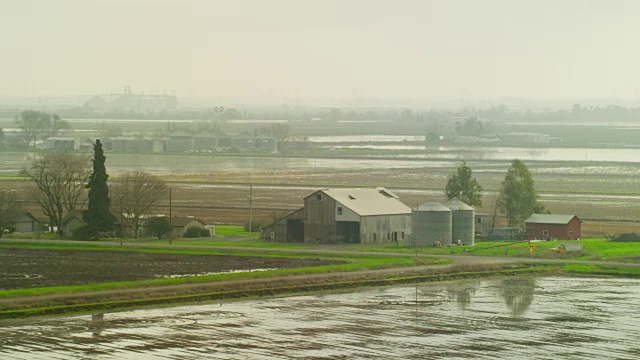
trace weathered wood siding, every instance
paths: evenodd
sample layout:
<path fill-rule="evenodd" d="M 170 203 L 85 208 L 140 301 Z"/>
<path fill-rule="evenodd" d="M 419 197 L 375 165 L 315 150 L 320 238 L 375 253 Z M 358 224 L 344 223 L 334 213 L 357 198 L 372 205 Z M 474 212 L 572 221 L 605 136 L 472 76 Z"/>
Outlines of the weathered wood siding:
<path fill-rule="evenodd" d="M 408 239 L 411 231 L 411 214 L 402 214 L 400 215 L 390 215 L 366 216 L 361 218 L 360 233 L 360 243 L 392 243 L 398 241 L 401 245 L 405 239 Z"/>
<path fill-rule="evenodd" d="M 319 191 L 305 198 L 304 206 L 305 210 L 304 231 L 304 243 L 332 243 L 336 242 L 336 200 Z"/>

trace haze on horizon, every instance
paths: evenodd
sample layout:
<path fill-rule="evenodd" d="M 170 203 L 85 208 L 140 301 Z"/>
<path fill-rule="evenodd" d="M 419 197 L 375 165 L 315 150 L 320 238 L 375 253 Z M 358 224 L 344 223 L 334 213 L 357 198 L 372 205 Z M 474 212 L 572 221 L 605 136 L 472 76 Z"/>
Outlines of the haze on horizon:
<path fill-rule="evenodd" d="M 640 98 L 639 49 L 636 42 L 640 35 L 640 24 L 634 16 L 640 12 L 640 1 L 469 0 L 415 0 L 385 1 L 349 0 L 240 0 L 236 1 L 158 0 L 95 1 L 71 0 L 5 1 L 0 17 L 0 40 L 2 44 L 0 96 L 34 96 L 111 93 L 120 92 L 127 83 L 136 92 L 158 93 L 172 91 L 184 97 L 293 98 L 341 98 L 496 99 L 507 97 L 538 99 L 594 98 L 634 100 Z"/>

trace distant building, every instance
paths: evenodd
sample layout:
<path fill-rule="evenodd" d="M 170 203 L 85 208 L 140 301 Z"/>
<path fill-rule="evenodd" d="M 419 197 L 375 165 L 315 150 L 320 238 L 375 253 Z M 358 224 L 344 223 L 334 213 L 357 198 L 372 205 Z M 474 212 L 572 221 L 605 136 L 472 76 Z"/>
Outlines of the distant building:
<path fill-rule="evenodd" d="M 113 151 L 120 152 L 147 153 L 151 153 L 153 150 L 153 141 L 148 138 L 126 137 L 112 137 L 105 140 L 104 144 L 106 149 Z"/>
<path fill-rule="evenodd" d="M 177 98 L 175 95 L 159 94 L 148 95 L 142 94 L 135 94 L 131 92 L 130 86 L 125 86 L 124 93 L 120 94 L 97 95 L 85 102 L 84 107 L 86 110 L 100 112 L 131 112 L 138 113 L 161 112 L 172 112 L 177 110 L 178 106 Z"/>
<path fill-rule="evenodd" d="M 248 133 L 243 133 L 234 135 L 217 132 L 204 132 L 194 135 L 184 131 L 180 130 L 168 135 L 165 141 L 165 150 L 168 152 L 206 152 L 222 150 L 229 151 L 244 151 L 273 152 L 277 152 L 277 139 L 267 136 L 254 136 Z"/>
<path fill-rule="evenodd" d="M 525 222 L 527 230 L 527 236 L 528 240 L 539 239 L 557 239 L 562 240 L 581 239 L 581 225 L 582 221 L 575 215 L 540 214 L 532 214 Z"/>
<path fill-rule="evenodd" d="M 74 138 L 66 137 L 50 137 L 45 140 L 44 144 L 44 148 L 50 150 L 72 151 L 76 149 L 76 143 Z"/>
<path fill-rule="evenodd" d="M 168 152 L 191 152 L 194 148 L 194 136 L 184 131 L 177 131 L 167 136 L 165 143 L 165 150 Z"/>

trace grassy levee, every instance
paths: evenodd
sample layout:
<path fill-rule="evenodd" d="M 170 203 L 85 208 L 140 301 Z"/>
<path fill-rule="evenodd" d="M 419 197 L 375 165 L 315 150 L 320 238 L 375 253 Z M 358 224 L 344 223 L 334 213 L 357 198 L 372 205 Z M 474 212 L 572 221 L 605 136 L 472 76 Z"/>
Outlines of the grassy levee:
<path fill-rule="evenodd" d="M 208 292 L 200 292 L 193 294 L 178 294 L 170 296 L 148 297 L 109 301 L 89 302 L 78 299 L 62 305 L 41 306 L 28 308 L 4 309 L 0 310 L 0 319 L 4 319 L 95 311 L 103 311 L 127 308 L 127 309 L 151 306 L 169 305 L 177 303 L 193 303 L 207 301 L 237 299 L 243 298 L 248 299 L 263 296 L 290 295 L 309 292 L 329 291 L 380 286 L 385 286 L 423 282 L 450 281 L 454 280 L 504 276 L 547 274 L 559 270 L 553 266 L 540 266 L 536 267 L 511 265 L 492 268 L 488 270 L 474 270 L 469 268 L 459 269 L 448 272 L 437 272 L 424 275 L 396 276 L 381 278 L 348 278 L 344 281 L 326 281 L 306 283 L 292 282 L 281 282 L 279 286 L 263 286 L 256 288 L 247 288 Z"/>

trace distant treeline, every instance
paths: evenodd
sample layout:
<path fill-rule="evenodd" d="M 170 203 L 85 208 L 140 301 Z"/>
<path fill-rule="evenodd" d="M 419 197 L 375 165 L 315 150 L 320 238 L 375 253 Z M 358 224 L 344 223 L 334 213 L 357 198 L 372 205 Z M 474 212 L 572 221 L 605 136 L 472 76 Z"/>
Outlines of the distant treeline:
<path fill-rule="evenodd" d="M 139 113 L 128 111 L 116 111 L 96 112 L 80 107 L 56 110 L 62 118 L 121 119 L 168 119 L 219 120 L 224 121 L 246 119 L 256 120 L 327 121 L 386 121 L 424 123 L 446 120 L 459 121 L 466 118 L 474 118 L 496 122 L 533 120 L 538 121 L 627 121 L 640 119 L 640 107 L 625 107 L 617 105 L 597 106 L 583 106 L 575 103 L 571 108 L 560 110 L 534 110 L 514 111 L 504 105 L 492 106 L 488 108 L 478 108 L 472 107 L 455 110 L 416 110 L 404 108 L 394 109 L 376 109 L 294 106 L 284 105 L 269 107 L 236 109 L 232 107 L 216 106 L 203 109 L 181 109 L 175 112 L 157 112 Z M 15 117 L 21 109 L 0 109 L 0 117 L 11 118 Z"/>

